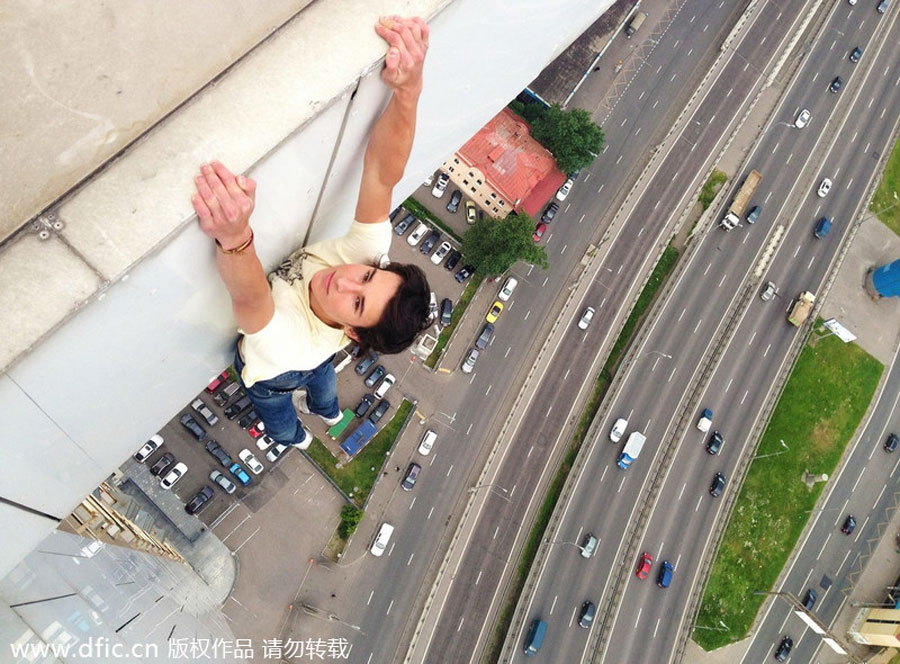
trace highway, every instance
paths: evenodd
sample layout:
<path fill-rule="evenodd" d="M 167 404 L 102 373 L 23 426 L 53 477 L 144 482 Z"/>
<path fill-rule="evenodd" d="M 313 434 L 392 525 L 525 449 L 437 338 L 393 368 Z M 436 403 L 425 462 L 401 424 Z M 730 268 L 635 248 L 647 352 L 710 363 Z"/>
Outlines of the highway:
<path fill-rule="evenodd" d="M 550 537 L 555 541 L 580 543 L 585 532 L 590 531 L 601 537 L 595 557 L 586 561 L 575 547 L 555 544 L 544 560 L 538 587 L 532 594 L 522 627 L 538 616 L 550 624 L 545 646 L 564 661 L 591 661 L 601 628 L 616 630 L 616 582 L 632 574 L 637 559 L 628 550 L 630 532 L 654 477 L 651 471 L 658 464 L 677 419 L 679 409 L 754 256 L 774 218 L 765 200 L 752 201 L 763 204 L 763 216 L 754 228 L 738 228 L 729 235 L 715 228 L 687 260 L 649 333 L 636 350 L 609 411 L 607 425 L 593 446 L 561 525 Z M 743 112 L 736 90 L 752 97 L 765 78 L 802 18 L 798 7 L 788 16 L 772 2 L 761 5 L 733 54 L 695 112 L 673 150 L 655 176 L 632 215 L 632 219 L 652 219 L 680 213 L 683 192 L 694 191 L 694 177 L 705 172 L 706 159 L 718 152 L 719 141 L 730 134 Z M 665 626 L 677 631 L 677 622 L 669 621 L 661 628 L 656 619 L 678 607 L 672 587 L 665 602 L 653 602 L 628 622 L 629 638 L 624 644 L 613 636 L 617 661 L 652 661 L 657 647 L 666 642 Z M 626 472 L 614 465 L 622 444 L 613 445 L 605 435 L 617 417 L 628 418 L 630 431 L 641 430 L 649 438 L 642 454 Z M 573 614 L 585 599 L 598 605 L 598 619 L 589 631 L 571 627 Z M 676 569 L 676 581 L 682 576 L 678 553 L 656 548 L 649 549 L 655 558 L 654 575 L 663 559 L 670 558 Z M 629 224 L 619 241 L 639 245 L 644 228 Z M 684 527 L 671 513 L 679 504 L 661 500 L 660 504 L 676 507 L 668 513 L 668 530 Z M 613 268 L 618 255 L 615 243 L 603 263 Z M 704 492 L 713 474 L 705 475 L 697 484 Z M 721 242 L 740 247 L 740 251 L 719 250 Z M 644 593 L 656 588 L 651 580 L 640 587 Z M 526 661 L 520 651 L 515 661 Z"/>
<path fill-rule="evenodd" d="M 420 480 L 412 494 L 394 488 L 386 513 L 369 513 L 341 563 L 327 573 L 340 576 L 344 591 L 339 615 L 341 624 L 306 623 L 305 632 L 348 637 L 360 662 L 398 661 L 419 616 L 431 578 L 429 567 L 439 560 L 454 520 L 454 509 L 465 497 L 505 419 L 510 398 L 517 392 L 529 364 L 523 360 L 543 342 L 538 333 L 553 311 L 588 243 L 597 240 L 630 183 L 621 176 L 643 166 L 653 145 L 662 139 L 679 110 L 672 100 L 686 100 L 703 75 L 738 9 L 710 1 L 697 8 L 703 22 L 679 15 L 657 49 L 668 45 L 665 68 L 642 67 L 627 91 L 620 96 L 614 109 L 603 118 L 609 148 L 580 178 L 545 238 L 552 267 L 548 274 L 526 266 L 513 271 L 520 280 L 519 288 L 498 322 L 495 336 L 471 378 L 460 373 L 431 377 L 442 393 L 441 413 L 431 413 L 426 425 L 440 434 L 433 454 L 426 459 L 411 455 L 424 466 Z M 479 490 L 491 496 L 466 555 L 474 558 L 464 562 L 448 601 L 435 609 L 441 613 L 436 631 L 422 638 L 422 661 L 466 661 L 477 658 L 475 644 L 490 634 L 483 631 L 499 580 L 540 477 L 567 413 L 561 405 L 551 414 L 539 405 L 523 406 L 514 417 L 523 419 L 516 429 L 529 435 L 516 435 L 505 468 L 513 473 L 497 479 L 505 494 L 493 486 Z M 540 389 L 539 403 L 546 387 L 559 404 L 572 403 L 598 350 L 592 344 L 566 344 L 558 348 L 555 363 Z M 642 249 L 636 246 L 627 253 L 636 261 L 617 277 L 618 293 L 605 308 L 615 316 L 642 264 Z M 383 519 L 397 527 L 385 556 L 375 559 L 366 553 L 371 535 Z M 672 46 L 695 32 L 691 49 Z M 401 261 L 404 248 L 399 242 L 393 253 Z M 598 317 L 592 331 L 603 329 Z"/>
<path fill-rule="evenodd" d="M 876 12 L 839 3 L 833 6 L 829 19 L 748 163 L 765 175 L 756 199 L 764 205 L 758 224 L 727 233 L 712 228 L 695 255 L 691 293 L 680 302 L 676 293 L 659 324 L 670 338 L 680 338 L 694 322 L 702 328 L 704 302 L 723 280 L 739 285 L 765 245 L 761 229 L 771 238 L 775 225 L 784 223 L 788 227 L 762 283 L 769 279 L 778 285 L 781 297 L 766 303 L 758 298 L 758 289 L 746 296 L 752 298 L 703 394 L 695 404 L 652 513 L 640 548 L 675 562 L 677 582 L 663 596 L 656 586 L 630 577 L 608 643 L 635 661 L 669 661 L 681 625 L 671 617 L 687 606 L 698 568 L 724 501 L 711 498 L 706 491 L 716 471 L 731 478 L 740 456 L 749 453 L 746 444 L 756 442 L 752 435 L 757 418 L 773 395 L 769 394 L 797 331 L 785 321 L 787 308 L 801 290 L 819 291 L 831 264 L 860 209 L 877 162 L 871 155 L 888 149 L 900 105 L 896 51 L 897 35 L 890 38 L 887 53 L 880 47 L 890 22 L 872 25 Z M 704 452 L 705 437 L 692 426 L 701 407 L 711 408 L 716 415 L 712 426 L 725 434 L 723 452 L 714 458 Z M 835 226 L 826 238 L 816 239 L 812 231 L 817 219 L 824 215 L 835 218 Z M 811 110 L 813 121 L 803 130 L 789 125 L 802 107 Z M 819 181 L 827 175 L 836 185 L 824 200 L 814 193 Z M 855 65 L 848 60 L 849 52 L 859 44 L 869 60 Z M 845 85 L 839 96 L 827 92 L 828 83 L 840 73 Z M 833 543 L 842 559 L 853 544 L 840 538 Z M 680 328 L 673 316 L 686 309 Z M 894 62 L 888 72 L 875 62 Z M 680 352 L 670 345 L 675 361 L 680 362 Z M 760 459 L 756 463 L 777 463 L 777 459 Z M 870 501 L 878 491 L 872 484 Z M 763 655 L 747 661 L 763 661 Z"/>

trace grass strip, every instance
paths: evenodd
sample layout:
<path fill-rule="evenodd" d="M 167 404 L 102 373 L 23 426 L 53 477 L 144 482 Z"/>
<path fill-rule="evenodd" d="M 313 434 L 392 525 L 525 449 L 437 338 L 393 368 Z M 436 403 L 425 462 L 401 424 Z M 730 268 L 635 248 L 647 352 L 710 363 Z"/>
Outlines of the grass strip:
<path fill-rule="evenodd" d="M 362 507 L 377 479 L 386 455 L 390 450 L 412 406 L 411 402 L 404 399 L 388 424 L 349 462 L 339 466 L 336 458 L 326 446 L 315 438 L 306 452 L 318 467 L 340 487 L 342 491 L 352 498 L 357 507 Z"/>
<path fill-rule="evenodd" d="M 552 480 L 522 551 L 506 602 L 500 610 L 490 645 L 487 652 L 487 661 L 494 663 L 499 661 L 505 639 L 526 580 L 554 509 L 592 421 L 595 417 L 604 398 L 620 361 L 665 279 L 675 266 L 679 252 L 669 245 L 664 251 L 649 278 L 612 349 L 605 365 L 596 380 L 592 393 L 585 406 L 560 467 Z"/>
<path fill-rule="evenodd" d="M 707 181 L 704 185 L 699 196 L 699 201 L 704 211 L 710 206 L 720 188 L 727 180 L 727 175 L 722 171 L 715 169 L 710 175 Z"/>
<path fill-rule="evenodd" d="M 453 310 L 450 324 L 441 330 L 434 348 L 432 352 L 425 361 L 425 365 L 432 369 L 434 368 L 443 349 L 449 341 L 451 336 L 462 316 L 475 294 L 484 277 L 476 273 L 470 279 Z"/>
<path fill-rule="evenodd" d="M 447 234 L 456 240 L 458 244 L 462 244 L 462 239 L 458 236 L 456 232 L 448 226 L 428 209 L 413 197 L 409 197 L 403 204 L 404 208 L 421 220 L 426 219 L 436 226 L 443 230 Z"/>
<path fill-rule="evenodd" d="M 802 480 L 805 471 L 832 475 L 870 403 L 884 366 L 855 344 L 844 344 L 834 335 L 822 338 L 812 338 L 802 351 L 779 399 L 757 451 L 758 459 L 752 462 L 715 559 L 699 612 L 693 638 L 704 649 L 711 650 L 744 638 L 764 598 L 753 593 L 771 589 L 804 528 L 825 485 L 817 482 L 811 490 Z"/>
<path fill-rule="evenodd" d="M 869 210 L 873 213 L 896 234 L 900 236 L 900 184 L 900 139 L 894 147 L 885 167 L 882 178 L 870 204 Z"/>

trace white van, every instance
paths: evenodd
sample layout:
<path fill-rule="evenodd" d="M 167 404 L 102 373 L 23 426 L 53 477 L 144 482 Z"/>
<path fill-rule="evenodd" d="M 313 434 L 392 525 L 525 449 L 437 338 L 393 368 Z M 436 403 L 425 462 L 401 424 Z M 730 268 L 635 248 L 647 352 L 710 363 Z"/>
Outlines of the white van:
<path fill-rule="evenodd" d="M 383 554 L 392 535 L 394 528 L 390 523 L 384 522 L 378 531 L 372 544 L 370 551 L 374 556 L 379 557 Z"/>

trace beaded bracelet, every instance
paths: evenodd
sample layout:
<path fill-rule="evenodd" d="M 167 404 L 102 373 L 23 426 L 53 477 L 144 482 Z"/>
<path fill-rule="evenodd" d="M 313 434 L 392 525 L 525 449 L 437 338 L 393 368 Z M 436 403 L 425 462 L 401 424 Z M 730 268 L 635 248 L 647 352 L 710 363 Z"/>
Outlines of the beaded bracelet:
<path fill-rule="evenodd" d="M 243 252 L 253 244 L 254 236 L 253 231 L 251 227 L 249 238 L 243 243 L 237 247 L 230 249 L 224 249 L 217 238 L 215 241 L 218 250 L 225 254 L 237 254 Z"/>

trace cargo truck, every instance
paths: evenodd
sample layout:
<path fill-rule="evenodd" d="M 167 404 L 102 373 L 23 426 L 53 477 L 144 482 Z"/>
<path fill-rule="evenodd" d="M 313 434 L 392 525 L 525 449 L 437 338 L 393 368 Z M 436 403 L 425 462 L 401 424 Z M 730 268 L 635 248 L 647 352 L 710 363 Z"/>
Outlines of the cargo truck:
<path fill-rule="evenodd" d="M 635 431 L 630 434 L 623 450 L 617 460 L 618 467 L 622 469 L 627 469 L 635 459 L 637 459 L 644 445 L 646 438 L 641 432 Z"/>
<path fill-rule="evenodd" d="M 807 319 L 812 309 L 816 297 L 810 292 L 804 290 L 795 301 L 790 311 L 788 318 L 788 322 L 797 327 L 801 327 Z"/>
<path fill-rule="evenodd" d="M 761 180 L 761 174 L 756 170 L 752 170 L 747 176 L 743 184 L 735 196 L 727 213 L 719 225 L 728 232 L 739 224 L 741 216 L 755 193 Z"/>

